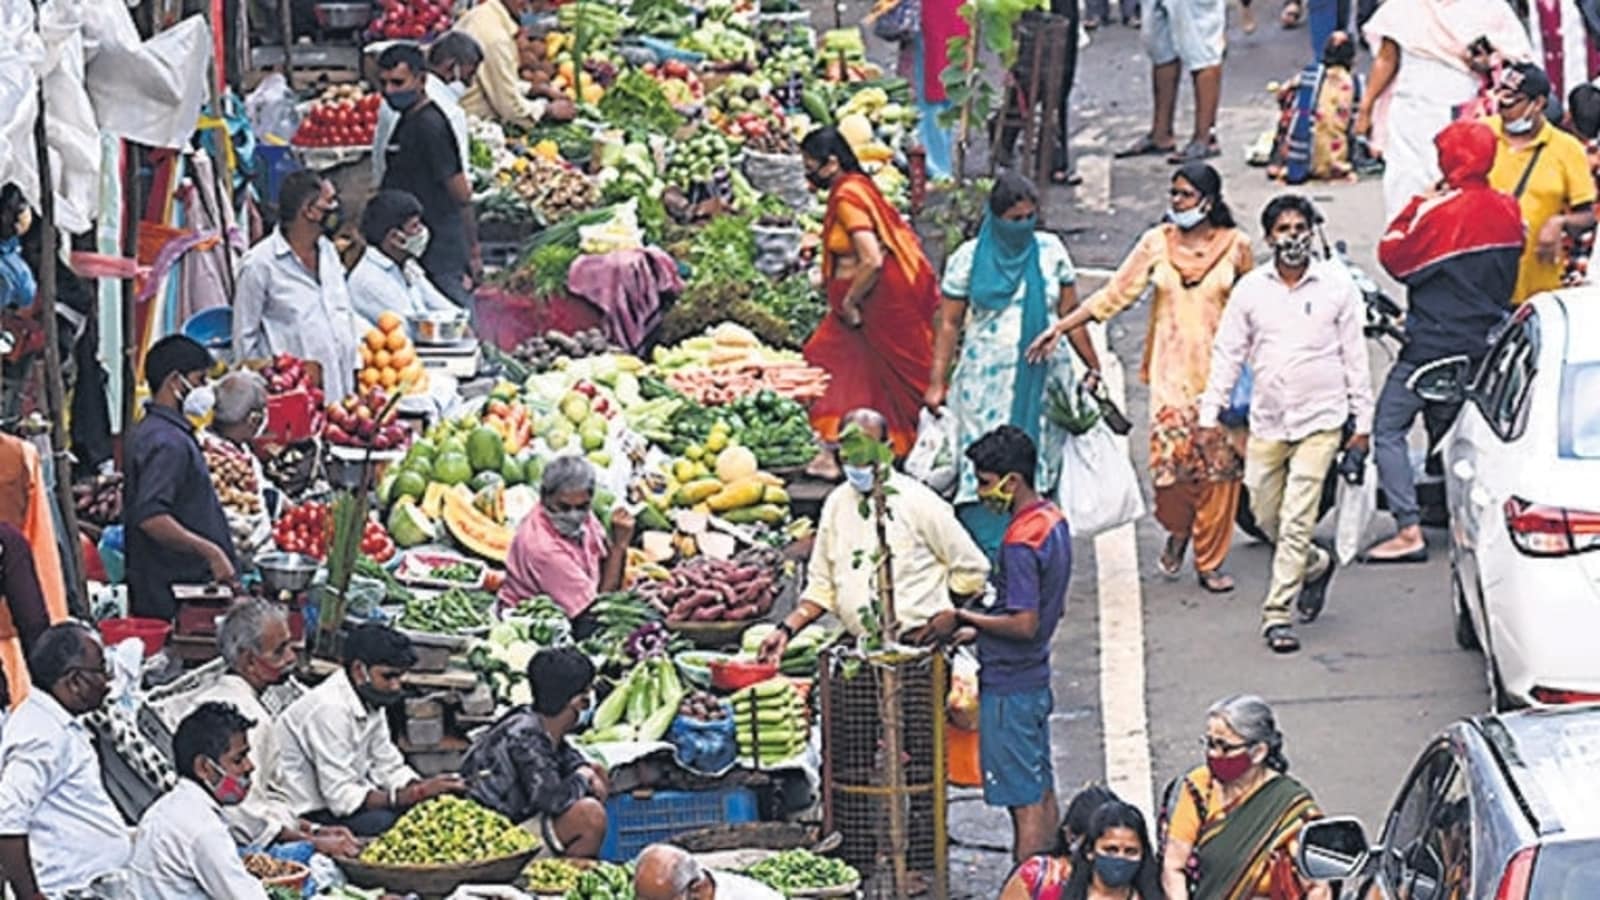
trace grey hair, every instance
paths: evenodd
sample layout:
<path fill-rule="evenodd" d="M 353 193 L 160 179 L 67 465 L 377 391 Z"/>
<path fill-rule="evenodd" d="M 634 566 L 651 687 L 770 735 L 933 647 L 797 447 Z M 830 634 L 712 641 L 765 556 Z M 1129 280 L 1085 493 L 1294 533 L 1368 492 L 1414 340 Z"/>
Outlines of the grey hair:
<path fill-rule="evenodd" d="M 428 48 L 428 63 L 437 67 L 453 62 L 465 65 L 480 65 L 484 58 L 484 53 L 480 44 L 475 38 L 463 31 L 450 30 L 434 41 Z"/>
<path fill-rule="evenodd" d="M 670 888 L 675 896 L 683 895 L 695 884 L 704 878 L 705 872 L 699 861 L 691 854 L 682 848 L 671 844 L 651 844 L 640 853 L 641 860 L 646 854 L 669 856 L 672 861 L 670 872 Z"/>
<path fill-rule="evenodd" d="M 274 621 L 287 621 L 287 615 L 283 608 L 274 603 L 262 600 L 252 600 L 237 606 L 227 613 L 219 628 L 217 638 L 220 652 L 229 668 L 234 670 L 245 651 L 262 652 L 261 640 L 267 626 Z"/>
<path fill-rule="evenodd" d="M 214 410 L 215 420 L 218 424 L 229 425 L 243 422 L 252 411 L 265 408 L 267 401 L 266 382 L 257 372 L 242 370 L 229 373 L 219 380 L 215 389 L 216 400 Z"/>
<path fill-rule="evenodd" d="M 570 490 L 593 491 L 596 480 L 594 468 L 588 460 L 580 456 L 564 455 L 553 459 L 543 472 L 540 487 L 540 500 L 548 500 L 558 494 Z"/>
<path fill-rule="evenodd" d="M 1251 745 L 1260 744 L 1267 746 L 1266 766 L 1281 773 L 1288 771 L 1289 763 L 1283 752 L 1284 735 L 1279 731 L 1272 708 L 1260 696 L 1249 694 L 1238 694 L 1219 700 L 1208 709 L 1208 718 L 1218 718 Z"/>
<path fill-rule="evenodd" d="M 841 429 L 844 425 L 854 424 L 864 429 L 872 429 L 883 435 L 886 440 L 889 433 L 888 421 L 882 413 L 875 409 L 867 407 L 860 407 L 848 411 L 840 420 Z"/>

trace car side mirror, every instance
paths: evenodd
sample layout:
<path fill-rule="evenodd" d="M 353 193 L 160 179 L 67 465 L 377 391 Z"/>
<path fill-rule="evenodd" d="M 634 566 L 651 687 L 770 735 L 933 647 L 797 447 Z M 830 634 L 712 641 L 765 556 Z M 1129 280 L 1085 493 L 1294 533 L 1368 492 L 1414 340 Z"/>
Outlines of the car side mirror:
<path fill-rule="evenodd" d="M 1305 825 L 1299 834 L 1296 864 L 1301 875 L 1311 881 L 1343 880 L 1355 877 L 1364 868 L 1371 847 L 1359 821 L 1349 816 L 1319 820 Z"/>
<path fill-rule="evenodd" d="M 1462 354 L 1437 360 L 1418 367 L 1407 380 L 1407 387 L 1426 402 L 1444 404 L 1460 403 L 1465 399 L 1472 376 L 1470 359 Z"/>

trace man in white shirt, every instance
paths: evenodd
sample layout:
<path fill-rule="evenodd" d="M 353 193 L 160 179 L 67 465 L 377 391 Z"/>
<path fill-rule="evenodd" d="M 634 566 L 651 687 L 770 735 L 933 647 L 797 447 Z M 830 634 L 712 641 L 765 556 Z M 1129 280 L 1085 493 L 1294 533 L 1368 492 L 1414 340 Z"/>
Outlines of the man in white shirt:
<path fill-rule="evenodd" d="M 359 361 L 356 322 L 349 300 L 343 264 L 330 238 L 339 228 L 339 199 L 332 183 L 307 170 L 288 174 L 279 189 L 279 228 L 244 254 L 236 287 L 232 325 L 232 346 L 236 360 L 263 359 L 282 353 L 317 362 L 321 366 L 324 391 L 330 403 L 353 393 Z"/>
<path fill-rule="evenodd" d="M 129 864 L 135 896 L 173 900 L 266 900 L 267 893 L 259 880 L 246 871 L 223 814 L 226 809 L 242 802 L 251 788 L 253 771 L 247 734 L 255 724 L 227 703 L 209 702 L 201 705 L 181 722 L 172 741 L 179 778 L 176 787 L 155 801 L 140 819 Z"/>
<path fill-rule="evenodd" d="M 892 556 L 891 565 L 895 588 L 895 611 L 903 641 L 924 642 L 949 636 L 957 624 L 952 596 L 973 596 L 983 592 L 991 568 L 987 558 L 958 520 L 952 506 L 916 480 L 891 470 L 886 485 L 890 490 L 887 502 L 891 515 L 885 525 Z M 862 611 L 875 605 L 874 565 L 856 565 L 855 554 L 860 548 L 877 546 L 875 519 L 862 515 L 859 507 L 881 477 L 873 467 L 846 466 L 847 482 L 835 488 L 824 501 L 800 603 L 762 644 L 760 658 L 776 661 L 794 635 L 826 612 L 835 614 L 848 631 L 859 637 L 865 632 Z M 879 442 L 888 439 L 885 417 L 871 409 L 851 410 L 841 421 L 841 427 L 854 425 Z"/>
<path fill-rule="evenodd" d="M 424 780 L 406 764 L 390 735 L 386 710 L 404 700 L 402 677 L 417 661 L 408 637 L 383 625 L 365 625 L 352 629 L 344 642 L 344 666 L 283 712 L 275 726 L 281 753 L 277 778 L 295 813 L 320 824 L 343 825 L 362 838 L 386 832 L 407 808 L 443 793 L 464 794 L 467 787 L 458 775 L 440 775 Z"/>
<path fill-rule="evenodd" d="M 382 312 L 391 311 L 403 317 L 432 311 L 460 311 L 458 307 L 435 287 L 424 272 L 419 260 L 430 239 L 429 230 L 422 220 L 422 207 L 413 195 L 399 190 L 378 191 L 362 212 L 361 231 L 367 246 L 361 260 L 348 276 L 348 289 L 354 311 L 369 323 L 376 323 Z"/>
<path fill-rule="evenodd" d="M 424 94 L 444 113 L 458 142 L 463 172 L 471 173 L 467 115 L 460 100 L 474 80 L 484 57 L 482 48 L 472 36 L 460 30 L 452 30 L 441 36 L 428 47 Z M 374 135 L 372 161 L 375 184 L 381 184 L 387 167 L 387 149 L 394 130 L 400 119 L 400 113 L 387 104 L 380 104 Z"/>
<path fill-rule="evenodd" d="M 729 872 L 707 870 L 687 851 L 671 844 L 653 844 L 642 850 L 636 866 L 635 891 L 638 900 L 781 900 L 782 894 L 748 877 Z"/>
<path fill-rule="evenodd" d="M 36 643 L 28 660 L 33 688 L 8 722 L 0 742 L 0 867 L 13 897 L 31 900 L 86 886 L 96 875 L 123 867 L 130 853 L 128 830 L 104 787 L 98 757 L 86 729 L 77 718 L 102 706 L 111 686 L 107 660 L 95 635 L 79 622 L 65 622 L 48 628 Z"/>
<path fill-rule="evenodd" d="M 297 660 L 284 609 L 269 601 L 253 600 L 234 607 L 222 621 L 216 641 L 229 670 L 206 688 L 176 698 L 160 712 L 170 721 L 181 721 L 204 703 L 229 703 L 254 724 L 248 729 L 249 758 L 255 775 L 243 800 L 223 807 L 222 814 L 237 844 L 255 847 L 310 840 L 318 851 L 328 855 L 353 856 L 360 850 L 348 828 L 317 825 L 297 818 L 279 784 L 280 749 L 272 715 L 259 698 L 265 690 L 290 678 Z"/>

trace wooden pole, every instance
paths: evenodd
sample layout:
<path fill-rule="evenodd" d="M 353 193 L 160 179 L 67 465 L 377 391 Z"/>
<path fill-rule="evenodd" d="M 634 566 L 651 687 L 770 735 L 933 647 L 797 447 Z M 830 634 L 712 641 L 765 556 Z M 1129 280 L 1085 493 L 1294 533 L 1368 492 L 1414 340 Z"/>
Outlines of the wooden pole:
<path fill-rule="evenodd" d="M 967 42 L 963 71 L 967 81 L 967 97 L 962 105 L 955 146 L 953 150 L 953 176 L 956 184 L 961 185 L 965 172 L 966 151 L 969 139 L 971 122 L 973 80 L 972 75 L 977 63 L 977 51 L 980 39 L 980 26 L 978 16 L 974 13 Z"/>
<path fill-rule="evenodd" d="M 72 468 L 59 343 L 59 328 L 55 311 L 57 290 L 57 234 L 55 220 L 53 184 L 50 166 L 43 77 L 36 88 L 38 109 L 34 125 L 36 160 L 40 189 L 40 260 L 37 281 L 36 305 L 44 331 L 45 389 L 47 412 L 52 422 L 51 444 L 57 502 L 60 510 L 76 606 L 73 613 L 87 619 L 90 612 L 78 523 L 72 491 Z M 38 25 L 39 2 L 35 0 L 36 29 Z"/>
<path fill-rule="evenodd" d="M 904 770 L 901 757 L 903 752 L 901 699 L 898 687 L 898 675 L 891 662 L 886 662 L 879 679 L 882 714 L 885 771 L 888 789 L 885 796 L 888 804 L 890 854 L 896 897 L 910 897 Z M 885 529 L 889 514 L 885 489 L 881 478 L 872 495 L 877 542 L 879 546 L 878 571 L 878 591 L 880 603 L 880 629 L 886 649 L 898 638 L 899 628 L 896 615 L 891 552 Z"/>

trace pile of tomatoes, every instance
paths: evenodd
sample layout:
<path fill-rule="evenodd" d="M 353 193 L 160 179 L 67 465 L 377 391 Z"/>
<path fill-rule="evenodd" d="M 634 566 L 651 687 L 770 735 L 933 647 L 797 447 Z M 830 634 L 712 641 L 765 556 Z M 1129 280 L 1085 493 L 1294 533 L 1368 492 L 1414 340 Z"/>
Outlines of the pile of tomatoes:
<path fill-rule="evenodd" d="M 273 533 L 275 545 L 282 551 L 305 554 L 320 560 L 325 558 L 332 535 L 332 524 L 328 503 L 311 501 L 289 508 L 275 524 Z M 395 556 L 397 549 L 393 540 L 381 524 L 369 520 L 365 524 L 360 547 L 362 553 L 380 563 L 387 562 Z"/>
<path fill-rule="evenodd" d="M 414 40 L 443 33 L 451 28 L 453 0 L 383 0 L 380 14 L 370 25 L 369 32 L 374 38 L 394 40 L 409 39 Z"/>
<path fill-rule="evenodd" d="M 311 147 L 338 147 L 371 145 L 374 137 L 379 107 L 383 101 L 378 93 L 365 93 L 352 86 L 336 86 L 311 106 L 292 139 L 293 145 Z"/>

